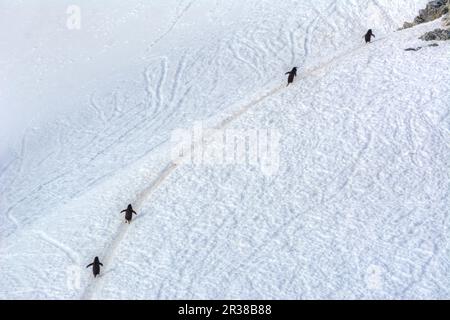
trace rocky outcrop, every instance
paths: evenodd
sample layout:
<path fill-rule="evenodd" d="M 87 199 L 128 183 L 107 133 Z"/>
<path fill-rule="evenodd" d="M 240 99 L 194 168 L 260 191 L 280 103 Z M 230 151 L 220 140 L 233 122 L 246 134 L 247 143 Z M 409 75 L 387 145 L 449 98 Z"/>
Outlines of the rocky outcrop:
<path fill-rule="evenodd" d="M 406 22 L 403 27 L 403 29 L 412 27 L 417 25 L 435 20 L 445 16 L 443 20 L 444 25 L 450 25 L 450 0 L 435 0 L 428 3 L 425 9 L 419 11 L 419 15 L 415 18 L 413 22 Z M 426 41 L 443 41 L 450 40 L 450 28 L 445 29 L 436 29 L 432 31 L 426 33 L 418 39 Z M 421 49 L 420 47 L 418 48 L 409 48 L 404 50 L 411 51 L 417 51 Z"/>
<path fill-rule="evenodd" d="M 443 41 L 450 40 L 450 30 L 442 29 L 435 29 L 435 30 L 425 33 L 424 35 L 419 38 L 420 39 L 426 41 Z"/>
<path fill-rule="evenodd" d="M 425 9 L 419 11 L 419 15 L 415 18 L 413 22 L 405 22 L 402 29 L 410 28 L 416 25 L 432 21 L 437 19 L 449 13 L 449 4 L 450 0 L 435 0 L 428 3 Z"/>
<path fill-rule="evenodd" d="M 444 26 L 450 26 L 450 13 L 448 13 L 444 20 Z"/>

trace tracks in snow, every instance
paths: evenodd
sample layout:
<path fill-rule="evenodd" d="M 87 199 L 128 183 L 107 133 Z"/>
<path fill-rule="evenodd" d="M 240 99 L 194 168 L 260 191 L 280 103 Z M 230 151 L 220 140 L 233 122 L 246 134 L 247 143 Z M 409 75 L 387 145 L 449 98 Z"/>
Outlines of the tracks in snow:
<path fill-rule="evenodd" d="M 213 129 L 223 130 L 233 122 L 249 111 L 253 107 L 265 100 L 281 92 L 285 87 L 284 83 L 283 85 L 275 86 L 260 94 L 249 102 L 240 107 L 237 111 L 226 117 L 217 124 Z M 180 157 L 181 162 L 173 161 L 166 166 L 158 175 L 156 179 L 151 182 L 148 187 L 141 191 L 133 202 L 138 214 L 143 205 L 149 198 L 154 191 L 179 167 L 182 161 Z M 133 225 L 122 224 L 117 228 L 113 240 L 103 253 L 101 259 L 105 267 L 105 273 L 107 273 L 121 242 L 125 237 L 128 230 Z M 301 80 L 314 75 L 322 71 L 331 65 L 366 46 L 362 45 L 347 51 L 314 68 L 305 71 L 298 79 Z M 95 295 L 103 286 L 104 279 L 101 275 L 99 278 L 89 284 L 85 289 L 80 299 L 85 300 L 93 299 Z"/>
<path fill-rule="evenodd" d="M 176 26 L 182 18 L 191 7 L 194 4 L 195 0 L 191 0 L 193 1 L 190 1 L 185 5 L 181 7 L 181 9 L 178 8 L 177 11 L 179 11 L 179 13 L 177 13 L 168 29 L 160 36 L 154 41 L 150 44 L 147 50 L 150 51 L 155 46 L 171 32 Z"/>
<path fill-rule="evenodd" d="M 113 239 L 113 240 L 107 248 L 102 257 L 100 261 L 102 262 L 105 267 L 106 272 L 110 264 L 119 245 L 125 236 L 127 229 L 129 225 L 122 223 L 118 228 Z M 94 298 L 94 294 L 101 288 L 103 275 L 99 275 L 101 276 L 97 279 L 93 280 L 86 288 L 81 298 L 83 300 L 89 300 Z"/>
<path fill-rule="evenodd" d="M 320 20 L 328 21 L 327 17 L 329 16 L 336 11 L 336 7 L 337 5 L 334 1 L 325 9 L 326 17 L 324 17 L 320 11 L 315 8 L 314 9 L 317 15 L 317 18 L 311 21 L 311 23 L 307 26 L 306 31 L 306 35 L 304 41 L 304 56 L 306 60 L 309 57 L 311 53 L 312 41 L 314 37 L 314 33 Z"/>
<path fill-rule="evenodd" d="M 152 192 L 160 186 L 165 180 L 179 165 L 172 163 L 162 170 L 156 179 L 145 189 L 140 193 L 134 203 L 135 210 L 137 210 L 138 214 L 144 203 L 146 199 L 150 196 Z M 106 272 L 108 272 L 108 267 L 111 263 L 120 244 L 124 238 L 128 229 L 132 226 L 127 224 L 123 223 L 118 227 L 112 242 L 106 249 L 102 256 L 104 258 L 101 260 L 105 267 Z M 82 296 L 82 300 L 88 300 L 94 298 L 94 293 L 101 289 L 102 283 L 102 276 L 95 281 L 91 282 L 91 284 L 87 286 Z"/>

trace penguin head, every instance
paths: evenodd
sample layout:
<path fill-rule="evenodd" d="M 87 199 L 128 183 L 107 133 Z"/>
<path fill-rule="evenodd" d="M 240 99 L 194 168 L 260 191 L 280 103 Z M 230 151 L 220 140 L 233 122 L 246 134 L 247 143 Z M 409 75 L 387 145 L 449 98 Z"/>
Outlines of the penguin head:
<path fill-rule="evenodd" d="M 99 258 L 97 257 L 95 257 L 94 262 L 97 263 L 99 262 Z"/>
<path fill-rule="evenodd" d="M 127 208 L 129 209 L 127 210 L 131 210 L 132 209 L 132 205 L 130 203 Z"/>
<path fill-rule="evenodd" d="M 372 33 L 372 29 L 369 29 L 368 32 L 369 33 L 371 34 Z"/>

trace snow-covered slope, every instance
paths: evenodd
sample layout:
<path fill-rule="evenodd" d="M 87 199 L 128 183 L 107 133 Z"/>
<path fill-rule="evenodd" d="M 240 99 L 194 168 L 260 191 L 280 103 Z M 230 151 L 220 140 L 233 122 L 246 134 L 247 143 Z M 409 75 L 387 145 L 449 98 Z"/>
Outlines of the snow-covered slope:
<path fill-rule="evenodd" d="M 450 139 L 448 42 L 413 53 L 402 50 L 422 42 L 416 38 L 437 25 L 438 21 L 395 33 L 405 20 L 410 20 L 427 1 L 358 1 L 158 1 L 112 1 L 109 7 L 99 2 L 80 1 L 81 30 L 68 30 L 65 23 L 68 1 L 48 1 L 45 5 L 3 0 L 2 38 L 0 60 L 4 72 L 0 94 L 3 138 L 0 151 L 0 298 L 120 298 L 124 299 L 207 298 L 446 298 L 450 296 L 448 231 Z M 257 165 L 222 165 L 217 162 L 207 165 L 173 164 L 171 136 L 177 129 L 190 129 L 200 124 L 206 128 L 280 133 L 276 170 L 269 175 Z M 97 255 L 106 267 L 95 281 L 85 266 Z M 131 225 L 124 225 L 120 212 L 130 202 L 139 213 Z M 286 89 L 283 74 L 294 66 L 300 67 L 296 83 Z M 378 37 L 372 45 L 364 45 L 361 36 L 370 27 Z"/>

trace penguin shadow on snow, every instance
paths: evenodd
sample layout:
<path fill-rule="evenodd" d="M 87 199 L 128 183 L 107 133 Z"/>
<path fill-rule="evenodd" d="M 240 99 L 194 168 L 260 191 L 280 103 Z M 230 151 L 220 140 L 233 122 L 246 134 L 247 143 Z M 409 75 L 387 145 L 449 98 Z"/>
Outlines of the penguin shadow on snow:
<path fill-rule="evenodd" d="M 137 216 L 133 219 L 129 225 L 131 225 L 135 223 L 137 221 L 147 216 L 149 214 L 145 213 L 140 213 L 139 215 L 135 215 Z"/>
<path fill-rule="evenodd" d="M 379 38 L 381 39 L 376 39 L 371 41 L 370 43 L 365 43 L 368 45 L 378 42 L 383 40 L 385 38 Z"/>
<path fill-rule="evenodd" d="M 97 279 L 101 279 L 107 275 L 114 272 L 117 269 L 114 267 L 112 268 L 110 268 L 106 270 L 97 276 Z"/>

